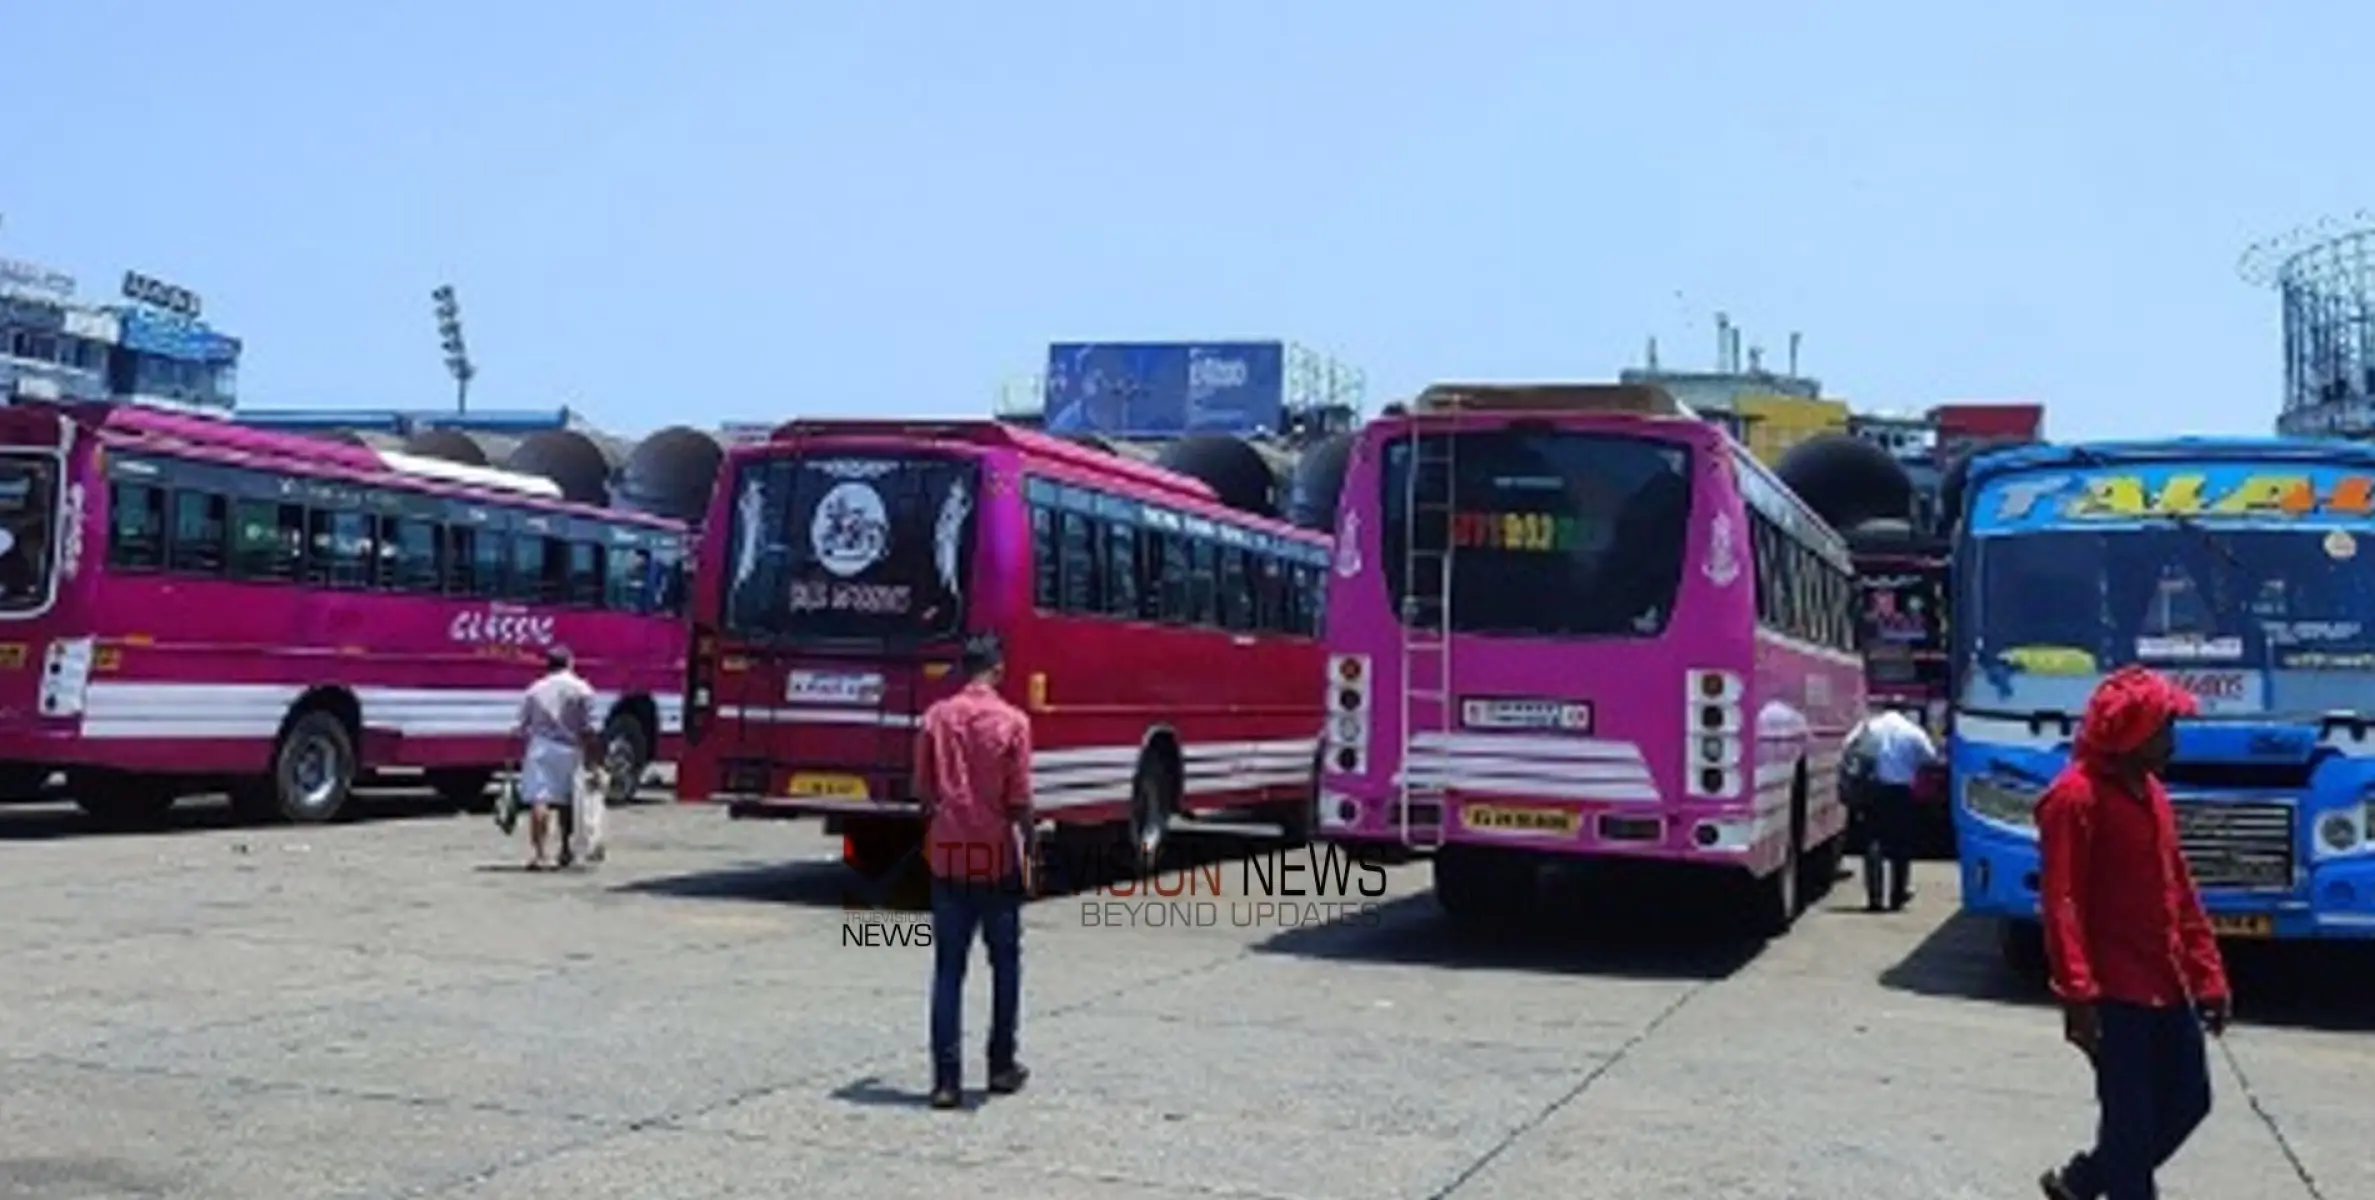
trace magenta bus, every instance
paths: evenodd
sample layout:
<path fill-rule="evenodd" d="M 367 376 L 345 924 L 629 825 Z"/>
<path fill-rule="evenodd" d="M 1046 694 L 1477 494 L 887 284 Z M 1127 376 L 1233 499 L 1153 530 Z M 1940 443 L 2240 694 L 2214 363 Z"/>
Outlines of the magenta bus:
<path fill-rule="evenodd" d="M 604 698 L 607 739 L 624 791 L 656 755 L 672 754 L 681 722 L 683 526 L 657 518 L 564 503 L 549 481 L 132 406 L 32 403 L 0 408 L 0 772 L 18 795 L 63 771 L 71 797 L 101 820 L 154 818 L 184 795 L 227 790 L 244 816 L 318 823 L 345 812 L 353 785 L 366 775 L 415 770 L 457 805 L 481 801 L 496 770 L 517 757 L 510 735 L 520 690 L 540 673 L 543 647 L 565 642 Z"/>
<path fill-rule="evenodd" d="M 1839 744 L 1863 708 L 1851 565 L 1842 539 L 1721 429 L 1695 417 L 1661 390 L 1643 387 L 1442 385 L 1362 430 L 1342 494 L 1326 625 L 1329 717 L 1322 752 L 1319 836 L 1384 851 L 1432 850 L 1438 902 L 1460 921 L 1508 915 L 1532 902 L 1539 865 L 1561 858 L 1696 869 L 1695 877 L 1747 886 L 1766 932 L 1784 932 L 1800 911 L 1805 884 L 1826 881 L 1840 851 L 1846 816 L 1834 786 Z"/>
<path fill-rule="evenodd" d="M 1032 716 L 1034 782 L 1040 816 L 1060 834 L 1123 834 L 1136 861 L 1156 860 L 1174 823 L 1234 815 L 1299 824 L 1308 814 L 1320 709 L 1308 683 L 1322 666 L 1318 595 L 1329 558 L 1327 536 L 1236 508 L 1200 479 L 994 421 L 848 420 L 788 422 L 763 442 L 730 450 L 715 491 L 695 587 L 687 749 L 678 764 L 678 796 L 747 820 L 817 817 L 843 836 L 845 861 L 870 876 L 912 859 L 922 833 L 912 785 L 913 733 L 926 707 L 962 686 L 953 662 L 967 637 L 994 632 L 1004 643 L 1009 695 Z"/>

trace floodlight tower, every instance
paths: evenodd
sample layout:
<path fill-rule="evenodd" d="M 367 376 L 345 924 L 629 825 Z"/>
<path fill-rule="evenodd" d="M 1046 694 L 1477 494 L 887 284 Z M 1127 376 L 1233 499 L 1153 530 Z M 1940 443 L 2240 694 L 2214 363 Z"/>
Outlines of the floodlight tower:
<path fill-rule="evenodd" d="M 443 284 L 432 290 L 438 331 L 447 369 L 454 379 L 457 387 L 457 413 L 466 413 L 469 384 L 475 373 L 475 368 L 469 357 L 463 334 L 455 290 L 451 284 Z"/>
<path fill-rule="evenodd" d="M 2280 435 L 2375 439 L 2375 214 L 2361 209 L 2346 219 L 2331 217 L 2250 247 L 2238 268 L 2247 282 L 2275 290 L 2280 300 L 2284 364 L 2283 398 L 2276 424 Z"/>

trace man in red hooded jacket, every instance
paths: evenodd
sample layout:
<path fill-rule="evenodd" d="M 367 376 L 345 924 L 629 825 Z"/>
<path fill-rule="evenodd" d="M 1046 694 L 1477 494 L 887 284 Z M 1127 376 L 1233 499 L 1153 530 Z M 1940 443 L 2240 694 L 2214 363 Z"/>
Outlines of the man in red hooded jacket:
<path fill-rule="evenodd" d="M 2036 809 L 2043 868 L 2041 907 L 2055 991 L 2063 1008 L 2065 1038 L 2089 1058 L 2096 1076 L 2099 1124 L 2095 1147 L 2042 1177 L 2042 1189 L 2053 1200 L 2152 1200 L 2156 1170 L 2173 1156 L 2210 1111 L 2211 1093 L 2203 1028 L 2222 1033 L 2232 1011 L 2221 956 L 2177 840 L 2173 811 L 2158 776 L 2174 753 L 2176 720 L 2196 712 L 2194 697 L 2159 675 L 2132 665 L 2107 676 L 2088 701 L 2069 765 L 2048 788 Z"/>

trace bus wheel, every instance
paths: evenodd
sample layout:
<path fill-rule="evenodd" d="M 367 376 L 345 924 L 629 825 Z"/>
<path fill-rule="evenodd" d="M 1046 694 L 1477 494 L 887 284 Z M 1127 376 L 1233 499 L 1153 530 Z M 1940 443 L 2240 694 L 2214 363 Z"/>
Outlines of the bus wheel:
<path fill-rule="evenodd" d="M 427 773 L 427 781 L 441 801 L 459 810 L 475 814 L 490 812 L 494 806 L 489 792 L 495 773 L 492 769 L 470 768 L 433 770 Z"/>
<path fill-rule="evenodd" d="M 168 780 L 158 777 L 116 772 L 92 772 L 70 776 L 69 787 L 78 807 L 97 822 L 110 827 L 136 827 L 150 824 L 162 818 L 175 804 L 177 797 Z"/>
<path fill-rule="evenodd" d="M 651 740 L 641 721 L 630 715 L 614 715 L 607 721 L 602 736 L 607 787 L 605 801 L 614 807 L 631 803 L 638 794 L 651 757 Z"/>
<path fill-rule="evenodd" d="M 2042 926 L 2036 922 L 2016 919 L 2002 921 L 1998 931 L 1999 949 L 2003 962 L 2020 983 L 2031 988 L 2040 986 L 2047 980 L 2049 969 Z"/>
<path fill-rule="evenodd" d="M 294 823 L 319 823 L 333 820 L 344 810 L 349 799 L 357 769 L 353 742 L 342 722 L 332 713 L 317 709 L 302 712 L 284 732 L 275 753 L 273 781 L 280 815 Z"/>
<path fill-rule="evenodd" d="M 1151 870 L 1158 864 L 1167 840 L 1169 822 L 1178 805 L 1178 782 L 1165 763 L 1151 755 L 1142 757 L 1133 782 L 1129 824 L 1130 845 L 1139 870 Z"/>
<path fill-rule="evenodd" d="M 1437 901 L 1454 923 L 1466 927 L 1507 924 L 1521 915 L 1532 898 L 1535 876 L 1532 864 L 1475 847 L 1454 844 L 1441 847 L 1433 856 L 1434 889 Z"/>
<path fill-rule="evenodd" d="M 1804 771 L 1801 765 L 1793 788 L 1790 809 L 1788 842 L 1783 864 L 1763 882 L 1759 931 L 1766 937 L 1780 937 L 1789 931 L 1802 911 L 1801 882 L 1806 873 L 1803 847 L 1806 825 L 1806 785 Z"/>

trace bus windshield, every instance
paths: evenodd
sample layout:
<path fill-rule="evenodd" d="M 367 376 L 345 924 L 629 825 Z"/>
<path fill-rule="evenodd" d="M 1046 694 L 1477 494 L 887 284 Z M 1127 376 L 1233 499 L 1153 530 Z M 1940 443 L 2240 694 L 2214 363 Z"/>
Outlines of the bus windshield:
<path fill-rule="evenodd" d="M 1431 621 L 1438 581 L 1428 576 L 1431 553 L 1454 550 L 1448 628 L 1455 632 L 1541 637 L 1655 636 L 1666 628 L 1678 592 L 1691 496 L 1690 449 L 1680 444 L 1622 435 L 1505 429 L 1425 435 L 1417 521 L 1410 521 L 1412 438 L 1404 436 L 1386 446 L 1381 475 L 1383 570 L 1392 602 L 1403 618 Z M 1422 566 L 1414 579 L 1409 554 L 1414 527 Z M 1451 462 L 1448 489 L 1439 461 Z"/>
<path fill-rule="evenodd" d="M 52 530 L 57 496 L 57 461 L 46 453 L 0 452 L 0 613 L 25 613 L 41 609 L 47 601 L 53 566 Z"/>
<path fill-rule="evenodd" d="M 720 629 L 729 636 L 761 643 L 912 643 L 955 635 L 961 628 L 975 521 L 975 467 L 971 461 L 939 456 L 852 454 L 795 456 L 751 461 L 739 469 L 731 514 Z"/>
<path fill-rule="evenodd" d="M 2363 709 L 2363 673 L 2375 669 L 2375 560 L 2359 535 L 2339 528 L 2223 528 L 2191 521 L 2117 530 L 2060 530 L 1978 539 L 1974 549 L 1973 612 L 1962 650 L 1963 703 L 1971 707 L 2076 711 L 2089 681 L 2123 664 L 2138 663 L 2183 673 L 2197 683 L 2235 677 L 2207 694 L 2206 715 L 2237 711 L 2316 714 L 2335 709 Z"/>

